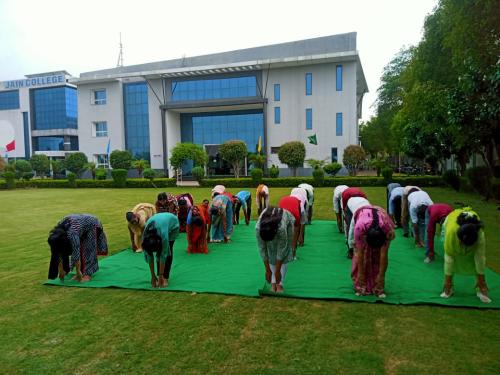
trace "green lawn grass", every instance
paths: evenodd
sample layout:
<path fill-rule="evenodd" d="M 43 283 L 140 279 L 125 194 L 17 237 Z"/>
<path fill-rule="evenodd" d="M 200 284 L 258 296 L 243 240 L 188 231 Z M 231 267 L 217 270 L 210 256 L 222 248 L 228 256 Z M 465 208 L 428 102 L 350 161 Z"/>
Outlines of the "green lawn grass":
<path fill-rule="evenodd" d="M 90 189 L 40 190 L 0 191 L 0 373 L 65 373 L 88 374 L 142 373 L 191 374 L 218 373 L 240 374 L 343 373 L 381 373 L 396 374 L 419 373 L 500 373 L 500 311 L 428 306 L 396 306 L 332 301 L 262 298 L 166 292 L 154 292 L 108 289 L 64 288 L 43 286 L 47 273 L 49 251 L 46 241 L 48 232 L 61 217 L 69 213 L 91 213 L 102 219 L 112 253 L 129 246 L 124 214 L 138 202 L 155 200 L 158 189 Z M 488 266 L 500 272 L 500 216 L 495 203 L 486 203 L 474 195 L 456 193 L 450 189 L 428 188 L 435 202 L 462 202 L 473 205 L 486 224 Z M 316 189 L 314 218 L 332 219 L 332 188 Z M 385 188 L 365 188 L 371 202 L 385 206 Z M 198 202 L 209 195 L 209 189 L 170 189 L 174 193 L 190 191 Z M 289 192 L 288 188 L 272 188 L 272 203 Z"/>

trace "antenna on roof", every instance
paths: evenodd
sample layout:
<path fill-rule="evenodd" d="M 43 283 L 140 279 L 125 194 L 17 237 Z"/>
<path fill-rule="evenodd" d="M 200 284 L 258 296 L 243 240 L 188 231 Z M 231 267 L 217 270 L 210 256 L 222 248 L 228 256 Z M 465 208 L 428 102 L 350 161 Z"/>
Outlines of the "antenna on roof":
<path fill-rule="evenodd" d="M 120 39 L 119 48 L 119 53 L 118 58 L 117 67 L 123 67 L 123 47 L 121 37 L 121 31 L 119 34 Z"/>

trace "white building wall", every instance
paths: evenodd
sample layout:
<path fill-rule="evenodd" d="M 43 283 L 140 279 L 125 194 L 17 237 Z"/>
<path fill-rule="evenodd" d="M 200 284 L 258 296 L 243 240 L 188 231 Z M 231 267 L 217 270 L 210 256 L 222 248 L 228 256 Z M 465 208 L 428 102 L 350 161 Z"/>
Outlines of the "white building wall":
<path fill-rule="evenodd" d="M 306 158 L 331 160 L 331 147 L 338 147 L 338 160 L 341 164 L 344 149 L 351 144 L 357 144 L 356 81 L 356 62 L 352 62 L 342 62 L 343 70 L 343 91 L 336 91 L 336 64 L 323 64 L 304 66 L 293 68 L 270 69 L 267 90 L 268 103 L 266 116 L 267 122 L 267 150 L 269 157 L 268 165 L 275 164 L 281 167 L 287 167 L 279 162 L 278 155 L 270 153 L 270 147 L 278 147 L 286 142 L 296 140 L 302 141 L 306 146 Z M 336 116 L 338 112 L 343 114 L 343 136 L 336 136 Z M 308 96 L 305 93 L 305 73 L 312 73 L 312 95 Z M 312 130 L 306 130 L 306 108 L 312 108 Z M 277 105 L 281 108 L 281 124 L 274 124 L 274 109 Z M 274 102 L 274 84 L 280 84 L 280 101 Z M 307 137 L 316 134 L 318 142 L 317 146 L 310 144 Z M 267 71 L 263 71 L 263 82 L 266 82 Z"/>
<path fill-rule="evenodd" d="M 163 168 L 163 159 L 164 161 L 162 134 L 162 121 L 161 116 L 160 103 L 158 99 L 163 100 L 163 97 L 161 80 L 154 80 L 150 82 L 151 87 L 148 87 L 148 105 L 149 121 L 150 143 L 151 168 L 159 170 Z M 154 88 L 154 93 L 150 88 Z"/>
<path fill-rule="evenodd" d="M 119 81 L 111 82 L 90 84 L 78 85 L 78 124 L 79 150 L 85 153 L 88 159 L 95 162 L 94 155 L 99 154 L 106 154 L 108 142 L 110 139 L 110 152 L 116 149 L 125 150 L 124 116 L 123 115 L 123 96 L 122 83 Z M 99 121 L 107 121 L 108 137 L 96 137 L 93 128 L 93 123 Z M 106 104 L 102 105 L 97 105 L 93 104 L 93 90 L 106 89 Z"/>

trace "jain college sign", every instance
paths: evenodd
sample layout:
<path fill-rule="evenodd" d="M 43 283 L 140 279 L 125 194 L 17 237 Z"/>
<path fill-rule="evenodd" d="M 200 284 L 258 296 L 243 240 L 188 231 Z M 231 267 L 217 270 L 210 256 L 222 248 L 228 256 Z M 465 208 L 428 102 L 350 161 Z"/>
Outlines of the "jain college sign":
<path fill-rule="evenodd" d="M 65 77 L 62 73 L 57 75 L 53 75 L 37 77 L 8 81 L 3 82 L 4 89 L 15 89 L 32 87 L 48 85 L 57 84 L 65 84 Z"/>

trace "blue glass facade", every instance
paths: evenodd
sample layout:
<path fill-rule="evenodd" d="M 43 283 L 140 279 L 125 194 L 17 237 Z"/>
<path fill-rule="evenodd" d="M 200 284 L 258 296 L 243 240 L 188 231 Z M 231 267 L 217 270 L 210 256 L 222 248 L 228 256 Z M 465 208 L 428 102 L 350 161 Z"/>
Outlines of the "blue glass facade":
<path fill-rule="evenodd" d="M 44 136 L 40 137 L 33 137 L 33 147 L 34 151 L 64 151 L 64 136 Z M 70 145 L 70 151 L 78 151 L 78 137 L 74 136 L 69 137 Z"/>
<path fill-rule="evenodd" d="M 30 148 L 29 127 L 28 112 L 23 112 L 23 123 L 24 137 L 25 157 L 27 160 L 30 156 Z"/>
<path fill-rule="evenodd" d="M 280 101 L 280 84 L 274 84 L 274 101 Z"/>
<path fill-rule="evenodd" d="M 306 128 L 307 130 L 311 130 L 312 128 L 312 110 L 311 108 L 307 108 L 306 111 Z"/>
<path fill-rule="evenodd" d="M 343 69 L 342 65 L 337 65 L 336 68 L 336 91 L 342 91 L 343 89 Z"/>
<path fill-rule="evenodd" d="M 17 90 L 11 90 L 9 91 L 0 91 L 0 110 L 7 110 L 18 109 L 20 108 L 19 99 L 19 91 Z"/>
<path fill-rule="evenodd" d="M 125 139 L 126 149 L 131 152 L 134 158 L 143 159 L 150 161 L 149 123 L 148 98 L 148 88 L 145 82 L 123 84 L 124 98 Z"/>
<path fill-rule="evenodd" d="M 212 113 L 181 114 L 181 142 L 190 142 L 201 145 L 205 145 L 209 144 L 216 145 L 221 144 L 229 140 L 243 140 L 247 145 L 249 152 L 255 152 L 258 144 L 259 136 L 264 140 L 264 119 L 262 110 L 248 110 L 246 111 L 212 112 Z M 265 144 L 261 147 L 265 150 Z"/>
<path fill-rule="evenodd" d="M 76 89 L 68 87 L 54 87 L 50 88 L 36 89 L 32 90 L 33 125 L 33 129 L 38 130 L 61 129 L 71 128 L 76 130 L 77 126 L 77 93 Z"/>
<path fill-rule="evenodd" d="M 215 79 L 180 81 L 172 81 L 172 90 L 171 101 L 197 101 L 234 98 L 249 97 L 257 96 L 257 80 L 255 76 L 245 76 L 243 77 L 235 77 Z"/>
<path fill-rule="evenodd" d="M 312 95 L 312 73 L 306 73 L 305 78 L 306 95 Z"/>
<path fill-rule="evenodd" d="M 343 117 L 342 113 L 336 113 L 336 136 L 342 136 L 343 134 Z"/>
<path fill-rule="evenodd" d="M 275 107 L 274 110 L 274 123 L 276 124 L 280 124 L 281 120 L 281 114 L 280 107 Z"/>

